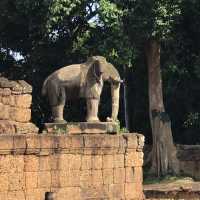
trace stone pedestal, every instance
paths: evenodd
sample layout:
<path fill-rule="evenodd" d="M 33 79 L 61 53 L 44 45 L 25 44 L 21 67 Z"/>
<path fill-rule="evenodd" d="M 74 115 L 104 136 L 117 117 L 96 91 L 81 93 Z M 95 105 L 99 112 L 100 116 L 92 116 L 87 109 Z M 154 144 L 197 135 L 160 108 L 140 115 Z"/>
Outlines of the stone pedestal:
<path fill-rule="evenodd" d="M 45 123 L 45 130 L 47 133 L 58 134 L 62 133 L 69 134 L 106 134 L 104 133 L 112 134 L 116 134 L 118 131 L 118 124 L 113 122 L 80 122 L 74 123 L 76 122 L 71 122 L 69 123 Z"/>

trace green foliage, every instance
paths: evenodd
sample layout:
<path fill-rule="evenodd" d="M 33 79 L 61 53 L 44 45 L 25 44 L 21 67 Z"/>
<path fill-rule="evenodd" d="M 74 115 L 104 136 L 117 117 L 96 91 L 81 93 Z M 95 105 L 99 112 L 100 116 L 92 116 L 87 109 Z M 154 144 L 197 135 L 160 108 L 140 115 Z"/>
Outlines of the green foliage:
<path fill-rule="evenodd" d="M 125 127 L 121 127 L 121 125 L 119 124 L 121 124 L 119 120 L 117 120 L 116 124 L 117 122 L 117 132 L 118 134 L 129 133 L 129 132 Z"/>
<path fill-rule="evenodd" d="M 184 127 L 187 128 L 193 127 L 200 128 L 200 113 L 196 112 L 194 113 L 189 113 L 187 116 L 187 118 L 184 123 Z"/>
<path fill-rule="evenodd" d="M 159 1 L 151 0 L 134 0 L 136 1 L 128 0 L 123 1 L 119 0 L 114 1 L 123 9 L 123 20 L 125 29 L 131 39 L 136 42 L 146 40 L 150 38 L 163 39 L 168 38 L 170 35 L 172 26 L 173 26 L 176 19 L 181 13 L 180 4 L 182 0 L 157 0 Z"/>
<path fill-rule="evenodd" d="M 110 28 L 118 30 L 120 29 L 120 18 L 123 14 L 122 10 L 121 10 L 118 8 L 117 8 L 116 4 L 109 2 L 111 1 L 105 0 L 100 0 L 99 3 L 99 22 L 104 24 L 101 25 L 103 26 L 110 27 Z"/>
<path fill-rule="evenodd" d="M 175 140 L 180 143 L 200 143 L 199 137 L 200 89 L 200 13 L 200 0 L 195 0 L 123 0 L 18 0 L 0 0 L 0 69 L 2 73 L 12 79 L 24 79 L 34 86 L 33 94 L 32 119 L 39 127 L 44 121 L 48 121 L 52 117 L 47 102 L 39 96 L 43 81 L 51 72 L 65 65 L 83 62 L 90 55 L 103 55 L 118 68 L 122 79 L 126 77 L 129 109 L 130 131 L 134 130 L 145 134 L 147 143 L 150 141 L 150 133 L 148 113 L 147 76 L 146 64 L 144 60 L 143 47 L 143 43 L 148 39 L 153 37 L 161 40 L 161 54 L 164 96 L 166 109 L 170 116 Z M 83 120 L 86 113 L 85 102 L 67 102 L 67 110 L 72 114 L 66 118 L 68 121 Z M 109 87 L 105 86 L 105 91 L 102 96 L 100 119 L 105 119 L 110 113 Z M 123 128 L 124 120 L 123 101 L 121 101 L 119 117 Z M 16 62 L 12 52 L 19 52 L 25 58 Z M 123 86 L 120 94 L 122 100 Z M 122 69 L 126 66 L 126 72 Z"/>

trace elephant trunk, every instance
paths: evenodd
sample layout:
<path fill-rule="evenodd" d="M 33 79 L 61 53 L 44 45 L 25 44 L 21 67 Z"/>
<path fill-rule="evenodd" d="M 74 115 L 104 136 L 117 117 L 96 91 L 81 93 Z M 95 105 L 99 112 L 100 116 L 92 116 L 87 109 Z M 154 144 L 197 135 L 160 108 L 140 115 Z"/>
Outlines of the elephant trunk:
<path fill-rule="evenodd" d="M 120 87 L 120 83 L 116 84 L 111 84 L 111 88 L 112 104 L 112 112 L 111 119 L 112 121 L 116 121 L 117 119 L 119 108 L 119 95 Z"/>

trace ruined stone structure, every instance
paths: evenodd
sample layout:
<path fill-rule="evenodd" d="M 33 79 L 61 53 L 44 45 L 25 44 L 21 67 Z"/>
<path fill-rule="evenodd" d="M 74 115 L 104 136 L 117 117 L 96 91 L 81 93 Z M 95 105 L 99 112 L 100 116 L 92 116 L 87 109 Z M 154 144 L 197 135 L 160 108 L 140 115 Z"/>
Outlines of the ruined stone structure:
<path fill-rule="evenodd" d="M 177 151 L 177 157 L 179 161 L 179 167 L 180 171 L 179 175 L 192 177 L 194 180 L 199 181 L 200 181 L 200 145 L 184 145 L 178 144 L 176 145 Z M 151 146 L 149 145 L 145 145 L 144 150 L 144 159 L 145 161 L 148 156 L 148 155 L 151 150 Z"/>
<path fill-rule="evenodd" d="M 146 198 L 146 200 L 199 200 L 200 198 L 200 193 L 199 188 L 200 182 L 195 182 L 188 180 L 178 180 L 180 181 L 176 181 L 169 183 L 164 183 L 154 184 L 144 185 L 144 191 Z"/>
<path fill-rule="evenodd" d="M 191 177 L 198 181 L 200 181 L 200 145 L 177 145 L 177 156 L 179 160 L 180 169 L 180 173 Z"/>
<path fill-rule="evenodd" d="M 48 125 L 47 133 L 39 134 L 36 126 L 30 122 L 31 116 L 31 110 L 30 108 L 32 99 L 31 95 L 32 89 L 30 85 L 23 81 L 10 81 L 4 78 L 0 78 L 0 179 L 0 200 L 43 200 L 47 199 L 60 200 L 126 200 L 144 200 L 142 184 L 142 176 L 143 154 L 142 150 L 144 143 L 144 136 L 137 134 L 107 134 L 115 132 L 115 125 L 111 126 L 103 123 L 95 124 L 87 124 L 81 123 L 76 127 L 70 125 L 66 128 L 61 127 L 62 123 L 57 127 Z"/>
<path fill-rule="evenodd" d="M 8 79 L 0 77 L 0 134 L 14 134 L 19 133 L 21 134 L 35 132 L 35 134 L 38 130 L 35 125 L 30 122 L 31 116 L 31 111 L 30 107 L 32 102 L 32 98 L 31 94 L 32 90 L 32 87 L 24 81 L 9 81 Z"/>
<path fill-rule="evenodd" d="M 144 142 L 143 136 L 138 134 L 132 134 L 110 135 L 106 134 L 96 135 L 92 134 L 80 135 L 55 135 L 47 134 L 39 135 L 24 134 L 22 135 L 0 135 L 0 200 L 44 200 L 46 192 L 54 192 L 56 197 L 55 200 L 87 200 L 91 199 L 96 200 L 143 200 L 142 177 L 143 154 L 142 150 Z"/>

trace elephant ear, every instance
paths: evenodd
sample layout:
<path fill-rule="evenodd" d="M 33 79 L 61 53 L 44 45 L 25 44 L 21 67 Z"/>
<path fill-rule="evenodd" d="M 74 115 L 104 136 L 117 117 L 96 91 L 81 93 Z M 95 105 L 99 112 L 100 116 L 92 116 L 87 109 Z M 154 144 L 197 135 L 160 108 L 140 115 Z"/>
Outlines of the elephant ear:
<path fill-rule="evenodd" d="M 92 65 L 92 72 L 94 76 L 98 83 L 100 81 L 102 73 L 103 73 L 102 70 L 102 68 L 100 64 L 99 60 L 95 60 Z"/>

